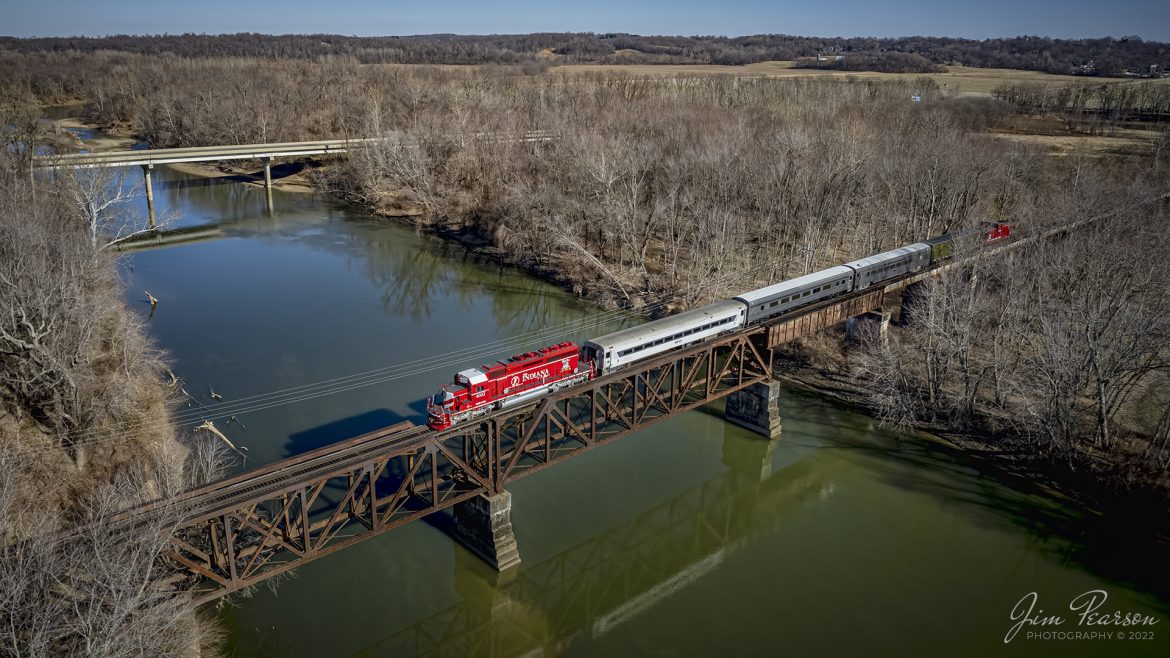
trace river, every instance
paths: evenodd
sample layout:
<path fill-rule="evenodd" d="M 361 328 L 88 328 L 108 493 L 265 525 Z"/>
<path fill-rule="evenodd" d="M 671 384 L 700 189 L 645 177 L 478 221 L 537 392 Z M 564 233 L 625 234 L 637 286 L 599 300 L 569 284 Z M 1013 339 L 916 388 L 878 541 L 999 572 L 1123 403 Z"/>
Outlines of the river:
<path fill-rule="evenodd" d="M 867 417 L 800 388 L 784 389 L 782 437 L 773 444 L 723 421 L 721 403 L 678 417 L 513 484 L 513 519 L 523 562 L 517 569 L 498 575 L 445 536 L 440 522 L 416 522 L 309 565 L 271 589 L 262 586 L 215 609 L 229 636 L 229 655 L 240 657 L 361 656 L 667 656 L 778 655 L 813 656 L 1139 656 L 1170 655 L 1170 599 L 1166 596 L 1166 550 L 1123 519 L 1110 523 L 922 438 L 893 435 Z M 256 466 L 404 419 L 423 422 L 423 400 L 458 369 L 560 340 L 597 334 L 630 321 L 619 314 L 603 315 L 559 289 L 467 254 L 464 249 L 313 194 L 276 191 L 274 213 L 266 214 L 262 189 L 233 182 L 204 179 L 161 168 L 155 186 L 159 215 L 179 226 L 208 226 L 210 239 L 122 256 L 127 302 L 148 319 L 150 334 L 170 355 L 195 409 L 374 370 L 359 386 L 317 397 L 288 392 L 289 404 L 255 409 L 220 427 Z M 1108 592 L 1102 611 L 1136 612 L 1161 619 L 1154 627 L 1080 627 L 1068 604 L 1092 589 Z M 1065 617 L 1063 625 L 1024 630 L 1006 644 L 1012 608 L 1030 591 L 1038 593 L 1038 609 Z M 1154 639 L 1028 638 L 1027 632 L 1145 631 Z M 144 291 L 160 300 L 152 315 Z"/>

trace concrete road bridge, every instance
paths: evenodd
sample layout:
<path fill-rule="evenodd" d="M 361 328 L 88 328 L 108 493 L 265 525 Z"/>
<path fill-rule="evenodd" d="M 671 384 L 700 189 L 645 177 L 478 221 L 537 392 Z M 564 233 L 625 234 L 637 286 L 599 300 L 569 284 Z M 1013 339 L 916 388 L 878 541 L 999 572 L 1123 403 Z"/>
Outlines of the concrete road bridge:
<path fill-rule="evenodd" d="M 182 163 L 213 162 L 235 160 L 259 160 L 263 161 L 264 181 L 270 212 L 272 205 L 272 180 L 271 167 L 274 159 L 343 154 L 364 147 L 401 138 L 400 136 L 294 142 L 132 150 L 41 155 L 33 157 L 33 167 L 45 170 L 136 167 L 142 167 L 150 226 L 154 226 L 154 204 L 152 172 L 156 166 Z M 551 141 L 555 136 L 551 131 L 535 130 L 519 134 L 477 133 L 467 136 L 470 141 L 501 141 L 538 142 Z"/>
<path fill-rule="evenodd" d="M 726 418 L 774 440 L 780 433 L 778 387 L 772 376 L 773 351 L 792 341 L 848 321 L 881 334 L 907 294 L 927 280 L 985 257 L 1002 254 L 1100 219 L 1100 215 L 1031 236 L 982 247 L 976 253 L 870 289 L 837 297 L 779 316 L 765 326 L 754 326 L 646 359 L 583 384 L 440 431 L 402 423 L 281 460 L 190 491 L 180 496 L 126 511 L 109 520 L 131 531 L 164 517 L 175 530 L 167 557 L 179 571 L 195 582 L 198 600 L 208 601 L 271 578 L 432 513 L 453 508 L 453 538 L 496 569 L 505 570 L 521 561 L 510 521 L 509 483 L 726 396 Z"/>

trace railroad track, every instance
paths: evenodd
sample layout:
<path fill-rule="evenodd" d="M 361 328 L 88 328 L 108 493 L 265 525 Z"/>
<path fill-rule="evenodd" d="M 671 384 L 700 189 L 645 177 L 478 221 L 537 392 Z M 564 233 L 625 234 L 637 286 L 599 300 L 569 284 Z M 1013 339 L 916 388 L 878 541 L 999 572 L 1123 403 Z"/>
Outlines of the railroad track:
<path fill-rule="evenodd" d="M 110 518 L 109 523 L 131 525 L 156 513 L 178 509 L 185 523 L 216 516 L 238 507 L 248 500 L 295 487 L 296 483 L 330 474 L 367 461 L 370 456 L 386 450 L 399 448 L 415 443 L 422 444 L 432 431 L 429 427 L 412 425 L 408 420 L 404 422 L 344 441 L 327 445 L 309 452 L 303 453 L 188 491 L 173 498 L 160 500 L 127 510 Z"/>

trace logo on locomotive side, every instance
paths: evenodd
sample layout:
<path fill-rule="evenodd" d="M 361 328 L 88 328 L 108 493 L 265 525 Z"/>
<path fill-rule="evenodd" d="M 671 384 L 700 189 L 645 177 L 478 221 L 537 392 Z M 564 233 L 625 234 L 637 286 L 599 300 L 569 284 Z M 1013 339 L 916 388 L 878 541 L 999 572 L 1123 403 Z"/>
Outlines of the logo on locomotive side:
<path fill-rule="evenodd" d="M 540 380 L 546 379 L 549 375 L 549 370 L 546 368 L 541 370 L 532 372 L 526 372 L 512 377 L 509 386 L 512 387 L 516 387 L 522 383 L 526 383 L 533 380 L 542 379 Z"/>

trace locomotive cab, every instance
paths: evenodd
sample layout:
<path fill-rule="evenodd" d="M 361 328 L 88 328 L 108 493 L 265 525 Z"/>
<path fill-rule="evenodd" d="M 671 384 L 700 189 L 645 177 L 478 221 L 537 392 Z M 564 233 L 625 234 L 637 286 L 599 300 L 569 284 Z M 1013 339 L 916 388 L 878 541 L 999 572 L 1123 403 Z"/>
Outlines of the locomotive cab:
<path fill-rule="evenodd" d="M 431 406 L 445 407 L 449 407 L 453 406 L 455 396 L 453 392 L 449 390 L 450 384 L 441 388 L 431 399 Z"/>

